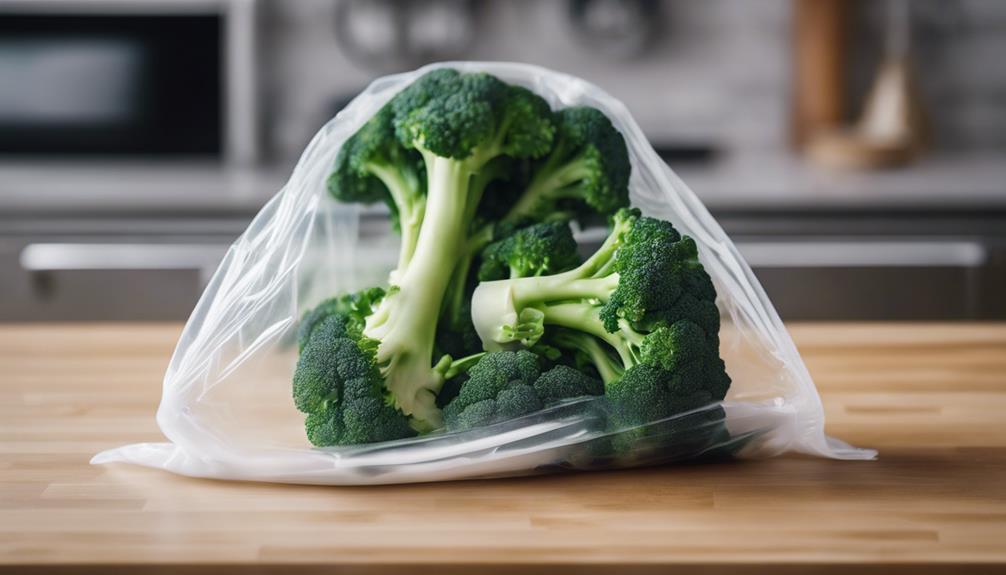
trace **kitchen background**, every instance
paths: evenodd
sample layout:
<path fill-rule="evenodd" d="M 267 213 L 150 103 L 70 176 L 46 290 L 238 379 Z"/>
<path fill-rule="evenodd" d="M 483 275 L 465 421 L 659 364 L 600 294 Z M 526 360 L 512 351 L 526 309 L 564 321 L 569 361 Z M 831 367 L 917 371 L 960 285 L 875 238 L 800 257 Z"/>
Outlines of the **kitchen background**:
<path fill-rule="evenodd" d="M 662 156 L 699 195 L 745 254 L 785 319 L 1006 319 L 1006 2 L 998 0 L 510 0 L 425 0 L 0 0 L 0 321 L 130 320 L 185 319 L 228 245 L 281 186 L 310 136 L 374 77 L 442 59 L 514 60 L 534 63 L 587 78 L 625 102 Z M 377 208 L 363 212 L 365 220 L 382 217 Z"/>

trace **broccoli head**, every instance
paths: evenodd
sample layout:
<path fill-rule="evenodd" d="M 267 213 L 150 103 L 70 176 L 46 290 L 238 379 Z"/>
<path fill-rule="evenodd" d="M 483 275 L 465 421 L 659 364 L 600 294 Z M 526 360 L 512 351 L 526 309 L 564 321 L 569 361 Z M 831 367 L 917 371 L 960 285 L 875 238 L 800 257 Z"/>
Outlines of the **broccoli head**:
<path fill-rule="evenodd" d="M 631 167 L 625 140 L 604 113 L 590 107 L 579 106 L 564 109 L 555 113 L 556 141 L 550 153 L 533 167 L 531 178 L 526 191 L 502 219 L 503 223 L 515 223 L 546 220 L 558 212 L 565 212 L 574 217 L 590 213 L 609 214 L 628 205 L 628 184 Z"/>
<path fill-rule="evenodd" d="M 342 325 L 344 336 L 353 339 L 360 339 L 366 319 L 386 293 L 382 288 L 376 287 L 362 290 L 358 292 L 330 298 L 322 302 L 304 314 L 299 323 L 297 333 L 298 350 L 302 352 L 313 332 L 325 319 L 334 316 Z"/>
<path fill-rule="evenodd" d="M 381 200 L 389 206 L 394 226 L 402 235 L 398 265 L 398 270 L 405 268 L 414 251 L 425 210 L 425 181 L 424 166 L 418 153 L 403 146 L 394 135 L 393 114 L 390 104 L 380 110 L 341 146 L 336 157 L 334 169 L 328 179 L 328 190 L 340 202 L 371 204 Z"/>
<path fill-rule="evenodd" d="M 515 352 L 505 351 L 485 354 L 468 372 L 468 379 L 463 383 L 457 396 L 444 410 L 445 421 L 449 430 L 464 430 L 496 423 L 538 411 L 548 404 L 563 399 L 588 395 L 599 395 L 603 389 L 601 383 L 567 366 L 557 366 L 543 373 L 540 370 L 540 358 L 526 349 Z"/>
<path fill-rule="evenodd" d="M 577 246 L 567 222 L 552 222 L 532 225 L 517 231 L 511 235 L 488 246 L 482 253 L 482 262 L 478 272 L 478 281 L 487 281 L 511 278 L 536 276 L 552 274 L 572 269 L 580 263 Z"/>
<path fill-rule="evenodd" d="M 310 334 L 298 360 L 293 379 L 293 395 L 296 408 L 307 414 L 306 427 L 308 439 L 317 446 L 342 445 L 383 441 L 408 437 L 415 434 L 407 418 L 386 402 L 381 378 L 373 359 L 373 346 L 362 345 L 346 336 L 346 321 L 343 315 L 333 314 L 321 321 Z"/>

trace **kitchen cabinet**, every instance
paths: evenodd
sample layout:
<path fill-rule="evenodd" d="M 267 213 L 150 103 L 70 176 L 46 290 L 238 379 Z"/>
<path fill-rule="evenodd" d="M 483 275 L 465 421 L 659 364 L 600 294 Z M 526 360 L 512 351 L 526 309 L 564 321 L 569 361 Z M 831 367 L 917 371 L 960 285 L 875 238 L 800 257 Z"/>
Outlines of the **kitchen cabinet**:
<path fill-rule="evenodd" d="M 858 573 L 909 574 L 1006 572 L 1006 431 L 1006 324 L 794 324 L 791 331 L 821 392 L 830 433 L 855 444 L 880 449 L 878 461 L 846 462 L 797 457 L 579 474 L 433 484 L 351 488 L 236 483 L 184 478 L 161 471 L 120 465 L 89 466 L 92 454 L 123 443 L 161 440 L 153 416 L 160 394 L 160 380 L 181 327 L 177 324 L 93 324 L 0 326 L 0 573 L 449 573 Z"/>

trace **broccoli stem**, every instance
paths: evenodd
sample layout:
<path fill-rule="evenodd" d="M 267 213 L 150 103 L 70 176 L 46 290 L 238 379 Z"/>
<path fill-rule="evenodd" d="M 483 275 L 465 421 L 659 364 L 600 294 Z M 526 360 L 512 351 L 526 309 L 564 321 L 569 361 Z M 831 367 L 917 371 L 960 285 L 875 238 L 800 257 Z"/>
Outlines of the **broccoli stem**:
<path fill-rule="evenodd" d="M 446 381 L 454 378 L 463 373 L 467 373 L 469 369 L 477 363 L 482 357 L 486 355 L 485 351 L 456 360 L 452 360 L 447 354 L 442 358 L 440 363 L 446 365 L 442 372 Z"/>
<path fill-rule="evenodd" d="M 454 328 L 460 327 L 467 318 L 461 317 L 460 311 L 466 295 L 468 279 L 474 258 L 494 239 L 495 227 L 491 222 L 482 225 L 468 236 L 464 243 L 460 258 L 452 273 L 451 280 L 443 304 L 443 312 L 450 326 Z M 468 160 L 469 163 L 482 166 L 472 176 L 469 184 L 468 201 L 464 220 L 467 224 L 474 220 L 479 203 L 486 188 L 491 181 L 501 176 L 507 166 L 497 158 L 483 164 L 483 157 L 488 154 L 480 149 L 476 156 Z M 492 145 L 488 149 L 496 149 Z"/>
<path fill-rule="evenodd" d="M 504 224 L 514 224 L 538 211 L 541 203 L 553 203 L 557 200 L 565 198 L 580 198 L 579 188 L 575 184 L 589 175 L 590 171 L 582 155 L 563 163 L 556 161 L 562 154 L 558 151 L 554 152 L 535 174 L 525 191 L 514 205 L 500 221 Z"/>
<path fill-rule="evenodd" d="M 622 332 L 608 333 L 599 317 L 596 306 L 582 303 L 565 303 L 537 308 L 543 313 L 543 323 L 580 331 L 593 336 L 604 341 L 613 347 L 618 354 L 623 366 L 627 369 L 635 365 L 638 361 L 637 354 L 633 347 Z"/>
<path fill-rule="evenodd" d="M 597 312 L 597 306 L 607 302 L 619 283 L 620 275 L 614 271 L 616 251 L 624 244 L 626 233 L 631 229 L 632 221 L 628 218 L 615 217 L 613 229 L 599 249 L 585 262 L 573 270 L 549 276 L 518 278 L 480 283 L 473 294 L 471 309 L 473 323 L 480 338 L 488 350 L 512 349 L 515 344 L 515 336 L 534 331 L 525 329 L 518 334 L 512 327 L 527 328 L 523 324 L 536 318 L 522 318 L 526 309 L 533 308 L 543 312 L 554 309 L 556 304 L 578 300 L 583 308 L 593 310 L 598 336 L 610 343 L 615 340 L 605 331 Z M 634 364 L 634 352 L 619 338 L 616 348 L 624 360 L 632 359 L 625 367 Z M 634 331 L 627 326 L 629 338 L 635 340 Z"/>
<path fill-rule="evenodd" d="M 578 275 L 578 268 L 570 272 L 549 276 L 536 276 L 507 280 L 514 304 L 517 310 L 534 305 L 573 299 L 592 299 L 604 303 L 618 285 L 619 275 L 613 274 L 599 278 L 583 278 Z"/>
<path fill-rule="evenodd" d="M 606 386 L 617 381 L 622 377 L 624 370 L 617 362 L 613 360 L 609 352 L 603 348 L 598 338 L 585 333 L 565 330 L 560 330 L 551 338 L 551 343 L 573 351 L 586 353 Z"/>
<path fill-rule="evenodd" d="M 460 311 L 466 295 L 466 290 L 469 274 L 476 255 L 482 251 L 492 241 L 494 230 L 492 225 L 485 225 L 467 239 L 460 259 L 452 274 L 447 293 L 444 299 L 443 308 L 452 327 L 459 327 L 465 318 L 460 317 Z"/>
<path fill-rule="evenodd" d="M 385 185 L 398 211 L 402 237 L 396 271 L 400 272 L 406 268 L 414 253 L 421 224 L 423 220 L 425 209 L 425 197 L 417 192 L 418 184 L 413 177 L 407 177 L 399 170 L 376 163 L 369 163 L 366 168 Z"/>
<path fill-rule="evenodd" d="M 553 150 L 541 165 L 523 193 L 518 200 L 500 220 L 502 225 L 509 225 L 518 223 L 530 214 L 534 213 L 547 188 L 542 182 L 548 178 L 556 169 L 565 148 L 564 140 L 557 140 Z"/>
<path fill-rule="evenodd" d="M 463 246 L 470 174 L 468 166 L 463 162 L 425 153 L 428 177 L 426 215 L 421 225 L 413 255 L 400 277 L 398 289 L 383 300 L 380 309 L 368 319 L 363 335 L 381 342 L 377 347 L 376 359 L 397 408 L 413 418 L 413 427 L 422 432 L 440 427 L 442 420 L 434 399 L 443 384 L 443 376 L 431 367 L 431 360 L 438 317 L 451 274 Z"/>
<path fill-rule="evenodd" d="M 623 368 L 615 363 L 609 355 L 607 351 L 603 349 L 596 338 L 590 337 L 584 337 L 583 348 L 591 358 L 603 382 L 607 386 L 619 380 L 624 372 Z"/>

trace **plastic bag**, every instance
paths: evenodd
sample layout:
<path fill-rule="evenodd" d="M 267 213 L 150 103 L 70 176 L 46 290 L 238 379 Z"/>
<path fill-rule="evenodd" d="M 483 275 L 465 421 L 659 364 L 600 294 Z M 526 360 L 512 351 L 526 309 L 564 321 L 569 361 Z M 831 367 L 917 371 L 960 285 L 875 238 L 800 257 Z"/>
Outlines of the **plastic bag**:
<path fill-rule="evenodd" d="M 130 462 L 197 477 L 317 484 L 371 484 L 433 481 L 535 473 L 561 469 L 588 469 L 661 463 L 722 454 L 744 457 L 766 457 L 789 452 L 848 459 L 870 459 L 876 454 L 825 436 L 823 408 L 812 380 L 773 307 L 739 252 L 691 191 L 656 154 L 624 106 L 598 88 L 578 78 L 523 64 L 462 62 L 432 65 L 414 72 L 378 79 L 321 129 L 305 151 L 286 186 L 262 210 L 228 252 L 190 317 L 166 373 L 157 422 L 170 443 L 131 444 L 96 455 L 92 463 Z M 595 398 L 576 399 L 515 420 L 461 433 L 446 433 L 358 447 L 312 449 L 304 435 L 303 418 L 291 402 L 291 376 L 296 360 L 295 332 L 301 314 L 327 296 L 384 282 L 394 264 L 397 241 L 384 221 L 376 234 L 357 206 L 337 204 L 326 192 L 325 181 L 340 145 L 392 96 L 428 70 L 441 66 L 492 73 L 506 82 L 527 86 L 556 108 L 584 104 L 603 110 L 626 138 L 633 167 L 630 185 L 631 203 L 648 215 L 671 221 L 681 233 L 696 239 L 703 264 L 715 283 L 722 320 L 721 353 L 733 382 L 725 402 L 631 429 L 607 430 L 603 424 L 603 403 Z M 612 456 L 609 446 L 628 434 L 636 447 L 629 456 Z"/>

